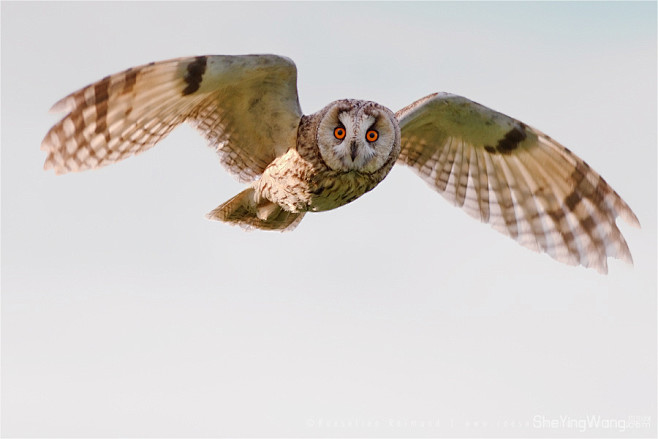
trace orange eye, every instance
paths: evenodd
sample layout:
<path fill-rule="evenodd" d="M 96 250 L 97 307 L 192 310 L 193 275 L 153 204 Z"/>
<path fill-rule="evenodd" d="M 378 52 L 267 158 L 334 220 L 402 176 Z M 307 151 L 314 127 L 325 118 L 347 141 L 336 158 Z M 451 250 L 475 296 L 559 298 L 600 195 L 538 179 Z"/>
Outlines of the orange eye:
<path fill-rule="evenodd" d="M 336 127 L 334 130 L 334 135 L 337 139 L 341 140 L 345 138 L 346 133 L 345 128 L 341 127 Z"/>
<path fill-rule="evenodd" d="M 373 142 L 377 140 L 378 138 L 378 132 L 375 130 L 368 130 L 366 134 L 366 140 L 369 142 Z"/>

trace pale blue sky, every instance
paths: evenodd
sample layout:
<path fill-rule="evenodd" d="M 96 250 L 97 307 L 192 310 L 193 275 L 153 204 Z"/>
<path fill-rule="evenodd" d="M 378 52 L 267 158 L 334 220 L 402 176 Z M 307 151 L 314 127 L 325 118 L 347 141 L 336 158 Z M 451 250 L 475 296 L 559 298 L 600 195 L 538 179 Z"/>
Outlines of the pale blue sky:
<path fill-rule="evenodd" d="M 631 416 L 651 416 L 651 427 L 634 431 L 637 437 L 656 435 L 656 3 L 10 3 L 2 2 L 2 434 L 8 436 L 561 436 L 617 436 L 618 430 L 535 429 L 534 419 L 593 415 L 626 420 Z M 632 207 L 643 225 L 639 231 L 619 222 L 635 259 L 634 268 L 609 259 L 610 275 L 562 265 L 522 247 L 451 206 L 407 169 L 397 169 L 371 193 L 341 209 L 307 216 L 294 233 L 251 232 L 205 220 L 203 215 L 241 190 L 191 127 L 180 127 L 152 151 L 102 170 L 58 177 L 43 171 L 40 141 L 59 116 L 46 112 L 55 101 L 80 87 L 128 67 L 179 55 L 273 53 L 289 56 L 297 63 L 300 103 L 307 114 L 335 99 L 349 97 L 376 100 L 394 111 L 435 90 L 462 95 L 535 126 L 583 157 Z M 510 427 L 505 421 L 523 421 L 521 427 Z M 422 428 L 410 420 L 430 422 Z"/>

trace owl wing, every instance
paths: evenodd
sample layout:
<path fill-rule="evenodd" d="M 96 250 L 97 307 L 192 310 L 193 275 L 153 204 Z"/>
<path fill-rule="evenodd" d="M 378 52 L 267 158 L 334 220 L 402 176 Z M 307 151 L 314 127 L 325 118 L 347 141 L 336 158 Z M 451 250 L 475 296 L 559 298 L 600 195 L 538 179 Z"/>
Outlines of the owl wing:
<path fill-rule="evenodd" d="M 603 273 L 607 273 L 607 257 L 612 256 L 633 264 L 630 251 L 615 222 L 618 215 L 639 228 L 639 221 L 630 208 L 604 179 L 573 153 L 543 133 L 516 120 L 462 97 L 445 93 L 436 93 L 421 99 L 396 113 L 401 129 L 401 152 L 397 162 L 410 166 L 424 180 L 453 204 L 531 249 L 545 252 L 557 260 L 568 264 L 592 267 Z"/>
<path fill-rule="evenodd" d="M 274 158 L 285 153 L 296 141 L 297 129 L 302 113 L 299 105 L 296 84 L 296 67 L 290 59 L 274 55 L 248 55 L 244 56 L 206 56 L 179 58 L 143 65 L 112 75 L 73 93 L 56 103 L 51 110 L 69 112 L 62 120 L 52 127 L 43 140 L 41 148 L 48 152 L 44 168 L 53 168 L 57 174 L 100 167 L 142 152 L 152 147 L 180 123 L 187 121 L 199 129 L 219 154 L 222 164 L 242 181 L 252 180 L 262 172 Z"/>

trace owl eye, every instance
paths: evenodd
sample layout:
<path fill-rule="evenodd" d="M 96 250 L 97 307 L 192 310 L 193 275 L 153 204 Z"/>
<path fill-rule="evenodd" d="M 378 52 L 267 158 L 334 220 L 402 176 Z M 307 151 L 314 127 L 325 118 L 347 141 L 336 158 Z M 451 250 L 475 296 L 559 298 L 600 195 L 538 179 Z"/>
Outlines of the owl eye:
<path fill-rule="evenodd" d="M 341 140 L 345 138 L 346 133 L 345 128 L 341 127 L 336 127 L 334 130 L 334 135 L 337 139 Z"/>
<path fill-rule="evenodd" d="M 377 140 L 378 138 L 378 133 L 376 130 L 370 129 L 372 130 L 368 130 L 366 134 L 366 140 L 369 142 L 373 142 Z"/>

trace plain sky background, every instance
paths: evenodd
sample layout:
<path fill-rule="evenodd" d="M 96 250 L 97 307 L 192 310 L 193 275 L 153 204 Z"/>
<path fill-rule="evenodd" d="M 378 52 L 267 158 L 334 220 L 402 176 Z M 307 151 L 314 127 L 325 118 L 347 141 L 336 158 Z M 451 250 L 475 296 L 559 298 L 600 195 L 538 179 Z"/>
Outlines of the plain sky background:
<path fill-rule="evenodd" d="M 2 434 L 6 436 L 87 437 L 110 436 L 471 436 L 656 437 L 656 3 L 10 3 L 2 2 Z M 274 53 L 291 57 L 297 63 L 300 103 L 308 115 L 335 99 L 348 97 L 374 100 L 396 110 L 436 90 L 460 94 L 539 128 L 581 156 L 617 190 L 639 216 L 642 230 L 619 222 L 636 262 L 634 267 L 609 259 L 610 275 L 564 265 L 524 248 L 447 203 L 409 170 L 397 167 L 379 187 L 352 204 L 330 212 L 308 215 L 293 233 L 246 232 L 202 216 L 243 188 L 219 166 L 218 159 L 191 127 L 180 127 L 152 151 L 101 170 L 57 177 L 41 169 L 45 155 L 39 148 L 43 136 L 60 116 L 47 113 L 52 103 L 82 86 L 129 67 L 180 55 Z M 580 428 L 587 416 L 615 421 L 617 428 Z M 554 429 L 548 425 L 561 417 L 572 424 Z M 631 426 L 632 420 L 648 421 L 650 426 Z"/>

